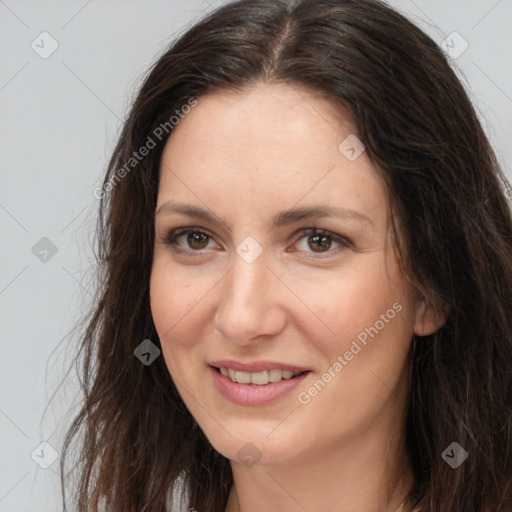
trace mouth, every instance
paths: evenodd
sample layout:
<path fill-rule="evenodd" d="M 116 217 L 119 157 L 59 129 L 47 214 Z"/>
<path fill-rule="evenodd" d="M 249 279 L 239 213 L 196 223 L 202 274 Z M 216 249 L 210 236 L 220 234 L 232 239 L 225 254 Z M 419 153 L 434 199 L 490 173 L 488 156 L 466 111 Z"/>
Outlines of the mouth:
<path fill-rule="evenodd" d="M 227 367 L 219 367 L 211 366 L 215 371 L 225 377 L 229 378 L 232 382 L 240 384 L 252 384 L 258 386 L 263 386 L 285 380 L 291 380 L 309 372 L 309 370 L 294 372 L 290 370 L 284 370 L 277 368 L 273 368 L 256 372 L 240 371 Z"/>
<path fill-rule="evenodd" d="M 295 372 L 289 369 L 275 368 L 273 364 L 264 369 L 257 369 L 260 371 L 242 371 L 224 363 L 220 366 L 209 365 L 210 373 L 216 390 L 226 399 L 238 405 L 247 406 L 261 406 L 270 404 L 286 397 L 306 379 L 312 370 L 298 369 L 294 366 Z M 241 364 L 236 366 L 240 368 Z"/>

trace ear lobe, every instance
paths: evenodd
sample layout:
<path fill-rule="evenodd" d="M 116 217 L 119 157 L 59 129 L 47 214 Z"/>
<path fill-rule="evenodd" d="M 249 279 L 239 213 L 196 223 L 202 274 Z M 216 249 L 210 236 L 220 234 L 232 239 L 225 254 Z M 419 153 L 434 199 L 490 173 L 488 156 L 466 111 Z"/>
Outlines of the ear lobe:
<path fill-rule="evenodd" d="M 432 334 L 442 327 L 446 321 L 447 317 L 447 312 L 436 311 L 433 306 L 426 303 L 425 299 L 421 299 L 417 306 L 416 311 L 414 329 L 414 334 L 418 336 L 426 336 Z"/>

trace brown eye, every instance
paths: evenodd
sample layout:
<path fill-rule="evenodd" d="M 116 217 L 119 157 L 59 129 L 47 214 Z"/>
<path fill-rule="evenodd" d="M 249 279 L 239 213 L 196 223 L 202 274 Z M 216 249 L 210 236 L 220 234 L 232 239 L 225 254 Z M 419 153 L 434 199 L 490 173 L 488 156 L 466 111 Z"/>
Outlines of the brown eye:
<path fill-rule="evenodd" d="M 315 235 L 317 234 L 308 236 L 308 243 L 310 248 L 315 252 L 324 252 L 323 249 L 327 250 L 331 247 L 332 241 L 327 236 L 321 235 Z"/>
<path fill-rule="evenodd" d="M 164 243 L 173 247 L 174 251 L 199 251 L 207 248 L 209 240 L 211 242 L 211 236 L 204 232 L 196 228 L 181 228 L 173 231 L 169 234 Z M 184 242 L 179 243 L 180 239 L 186 240 Z"/>
<path fill-rule="evenodd" d="M 186 238 L 187 242 L 191 248 L 200 250 L 206 248 L 205 242 L 207 246 L 209 236 L 201 232 L 192 232 L 188 233 Z"/>
<path fill-rule="evenodd" d="M 318 253 L 337 254 L 344 248 L 353 247 L 352 241 L 333 233 L 315 228 L 308 228 L 310 229 L 305 229 L 300 232 L 301 236 L 296 243 L 297 250 L 309 253 Z"/>

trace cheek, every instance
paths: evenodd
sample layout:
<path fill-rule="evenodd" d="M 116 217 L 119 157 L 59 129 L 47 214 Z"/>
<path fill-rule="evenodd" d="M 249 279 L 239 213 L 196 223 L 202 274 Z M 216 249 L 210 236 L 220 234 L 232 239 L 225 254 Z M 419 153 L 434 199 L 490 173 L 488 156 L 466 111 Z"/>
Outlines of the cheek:
<path fill-rule="evenodd" d="M 197 287 L 191 284 L 190 278 L 186 279 L 176 268 L 170 269 L 168 264 L 156 260 L 153 266 L 150 283 L 150 301 L 152 318 L 160 341 L 163 356 L 166 366 L 179 390 L 183 382 L 187 382 L 197 373 L 199 359 L 191 357 L 191 351 L 200 338 L 198 334 L 198 315 L 201 315 L 201 294 Z M 182 393 L 182 399 L 187 399 Z"/>
<path fill-rule="evenodd" d="M 191 275 L 192 271 L 188 271 L 166 261 L 165 255 L 156 255 L 151 272 L 150 287 L 150 295 L 151 311 L 155 325 L 159 333 L 169 334 L 180 328 L 180 324 L 187 323 L 187 318 L 195 315 L 198 306 L 205 297 L 209 288 L 207 279 L 201 279 L 196 276 Z"/>
<path fill-rule="evenodd" d="M 349 430 L 369 421 L 377 415 L 389 398 L 391 390 L 396 390 L 402 376 L 412 334 L 413 310 L 404 289 L 391 285 L 395 282 L 384 278 L 377 272 L 368 280 L 368 275 L 363 279 L 344 280 L 338 290 L 332 289 L 332 301 L 324 298 L 322 304 L 322 318 L 331 330 L 328 336 L 320 336 L 310 328 L 309 332 L 321 358 L 318 378 L 299 390 L 298 402 L 307 406 L 308 418 L 314 417 L 313 411 L 331 410 L 332 420 L 328 425 L 343 424 Z M 352 411 L 348 418 L 347 411 Z M 340 407 L 332 407 L 340 403 Z"/>
<path fill-rule="evenodd" d="M 403 310 L 408 308 L 409 302 L 406 290 L 400 279 L 394 278 L 387 274 L 386 270 L 379 269 L 378 262 L 372 268 L 366 271 L 351 272 L 323 283 L 322 287 L 310 288 L 307 293 L 309 302 L 315 305 L 314 309 L 320 319 L 329 327 L 331 332 L 354 335 L 356 330 L 372 325 L 379 320 L 380 315 L 391 309 L 389 315 L 394 316 L 393 303 L 399 302 Z"/>
<path fill-rule="evenodd" d="M 322 329 L 323 336 L 309 327 L 310 335 L 326 358 L 325 362 L 330 366 L 338 361 L 338 356 L 342 357 L 344 379 L 355 380 L 365 387 L 374 379 L 366 370 L 370 368 L 393 380 L 393 373 L 401 367 L 406 356 L 413 333 L 414 317 L 414 307 L 409 289 L 401 275 L 393 271 L 394 269 L 375 262 L 365 270 L 347 274 L 338 280 L 333 280 L 325 289 L 327 293 L 322 294 L 317 290 L 310 298 L 313 304 L 317 304 L 318 316 L 329 329 Z"/>
<path fill-rule="evenodd" d="M 198 288 L 196 280 L 192 281 L 195 285 L 191 285 L 191 279 L 175 268 L 171 269 L 163 261 L 156 259 L 153 265 L 150 282 L 150 300 L 152 317 L 161 342 L 163 346 L 171 341 L 186 344 L 191 336 L 192 318 L 196 315 L 202 298 L 204 294 Z"/>

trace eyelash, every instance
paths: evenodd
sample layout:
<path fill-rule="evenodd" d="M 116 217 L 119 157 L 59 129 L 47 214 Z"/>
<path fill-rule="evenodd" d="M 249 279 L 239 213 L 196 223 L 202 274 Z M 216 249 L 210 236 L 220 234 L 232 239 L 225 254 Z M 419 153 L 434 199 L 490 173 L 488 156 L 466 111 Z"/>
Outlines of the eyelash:
<path fill-rule="evenodd" d="M 317 254 L 312 258 L 322 258 L 329 257 L 331 253 L 336 253 L 345 248 L 353 247 L 353 243 L 348 239 L 346 238 L 326 230 L 315 228 L 315 227 L 302 229 L 297 234 L 298 238 L 296 239 L 295 244 L 305 237 L 315 235 L 326 237 L 330 239 L 336 243 L 340 244 L 340 247 L 322 252 L 316 253 L 312 251 L 308 254 Z M 184 228 L 177 228 L 169 233 L 162 243 L 171 247 L 172 250 L 176 253 L 188 253 L 194 256 L 200 256 L 205 249 L 200 250 L 186 249 L 181 248 L 176 244 L 176 240 L 181 236 L 191 233 L 195 233 L 203 235 L 209 238 L 209 241 L 214 238 L 211 235 L 202 229 L 197 227 L 188 227 Z M 311 258 L 311 256 L 307 256 L 306 258 Z M 295 251 L 287 251 L 290 252 L 297 252 Z M 322 256 L 326 254 L 328 256 Z"/>

